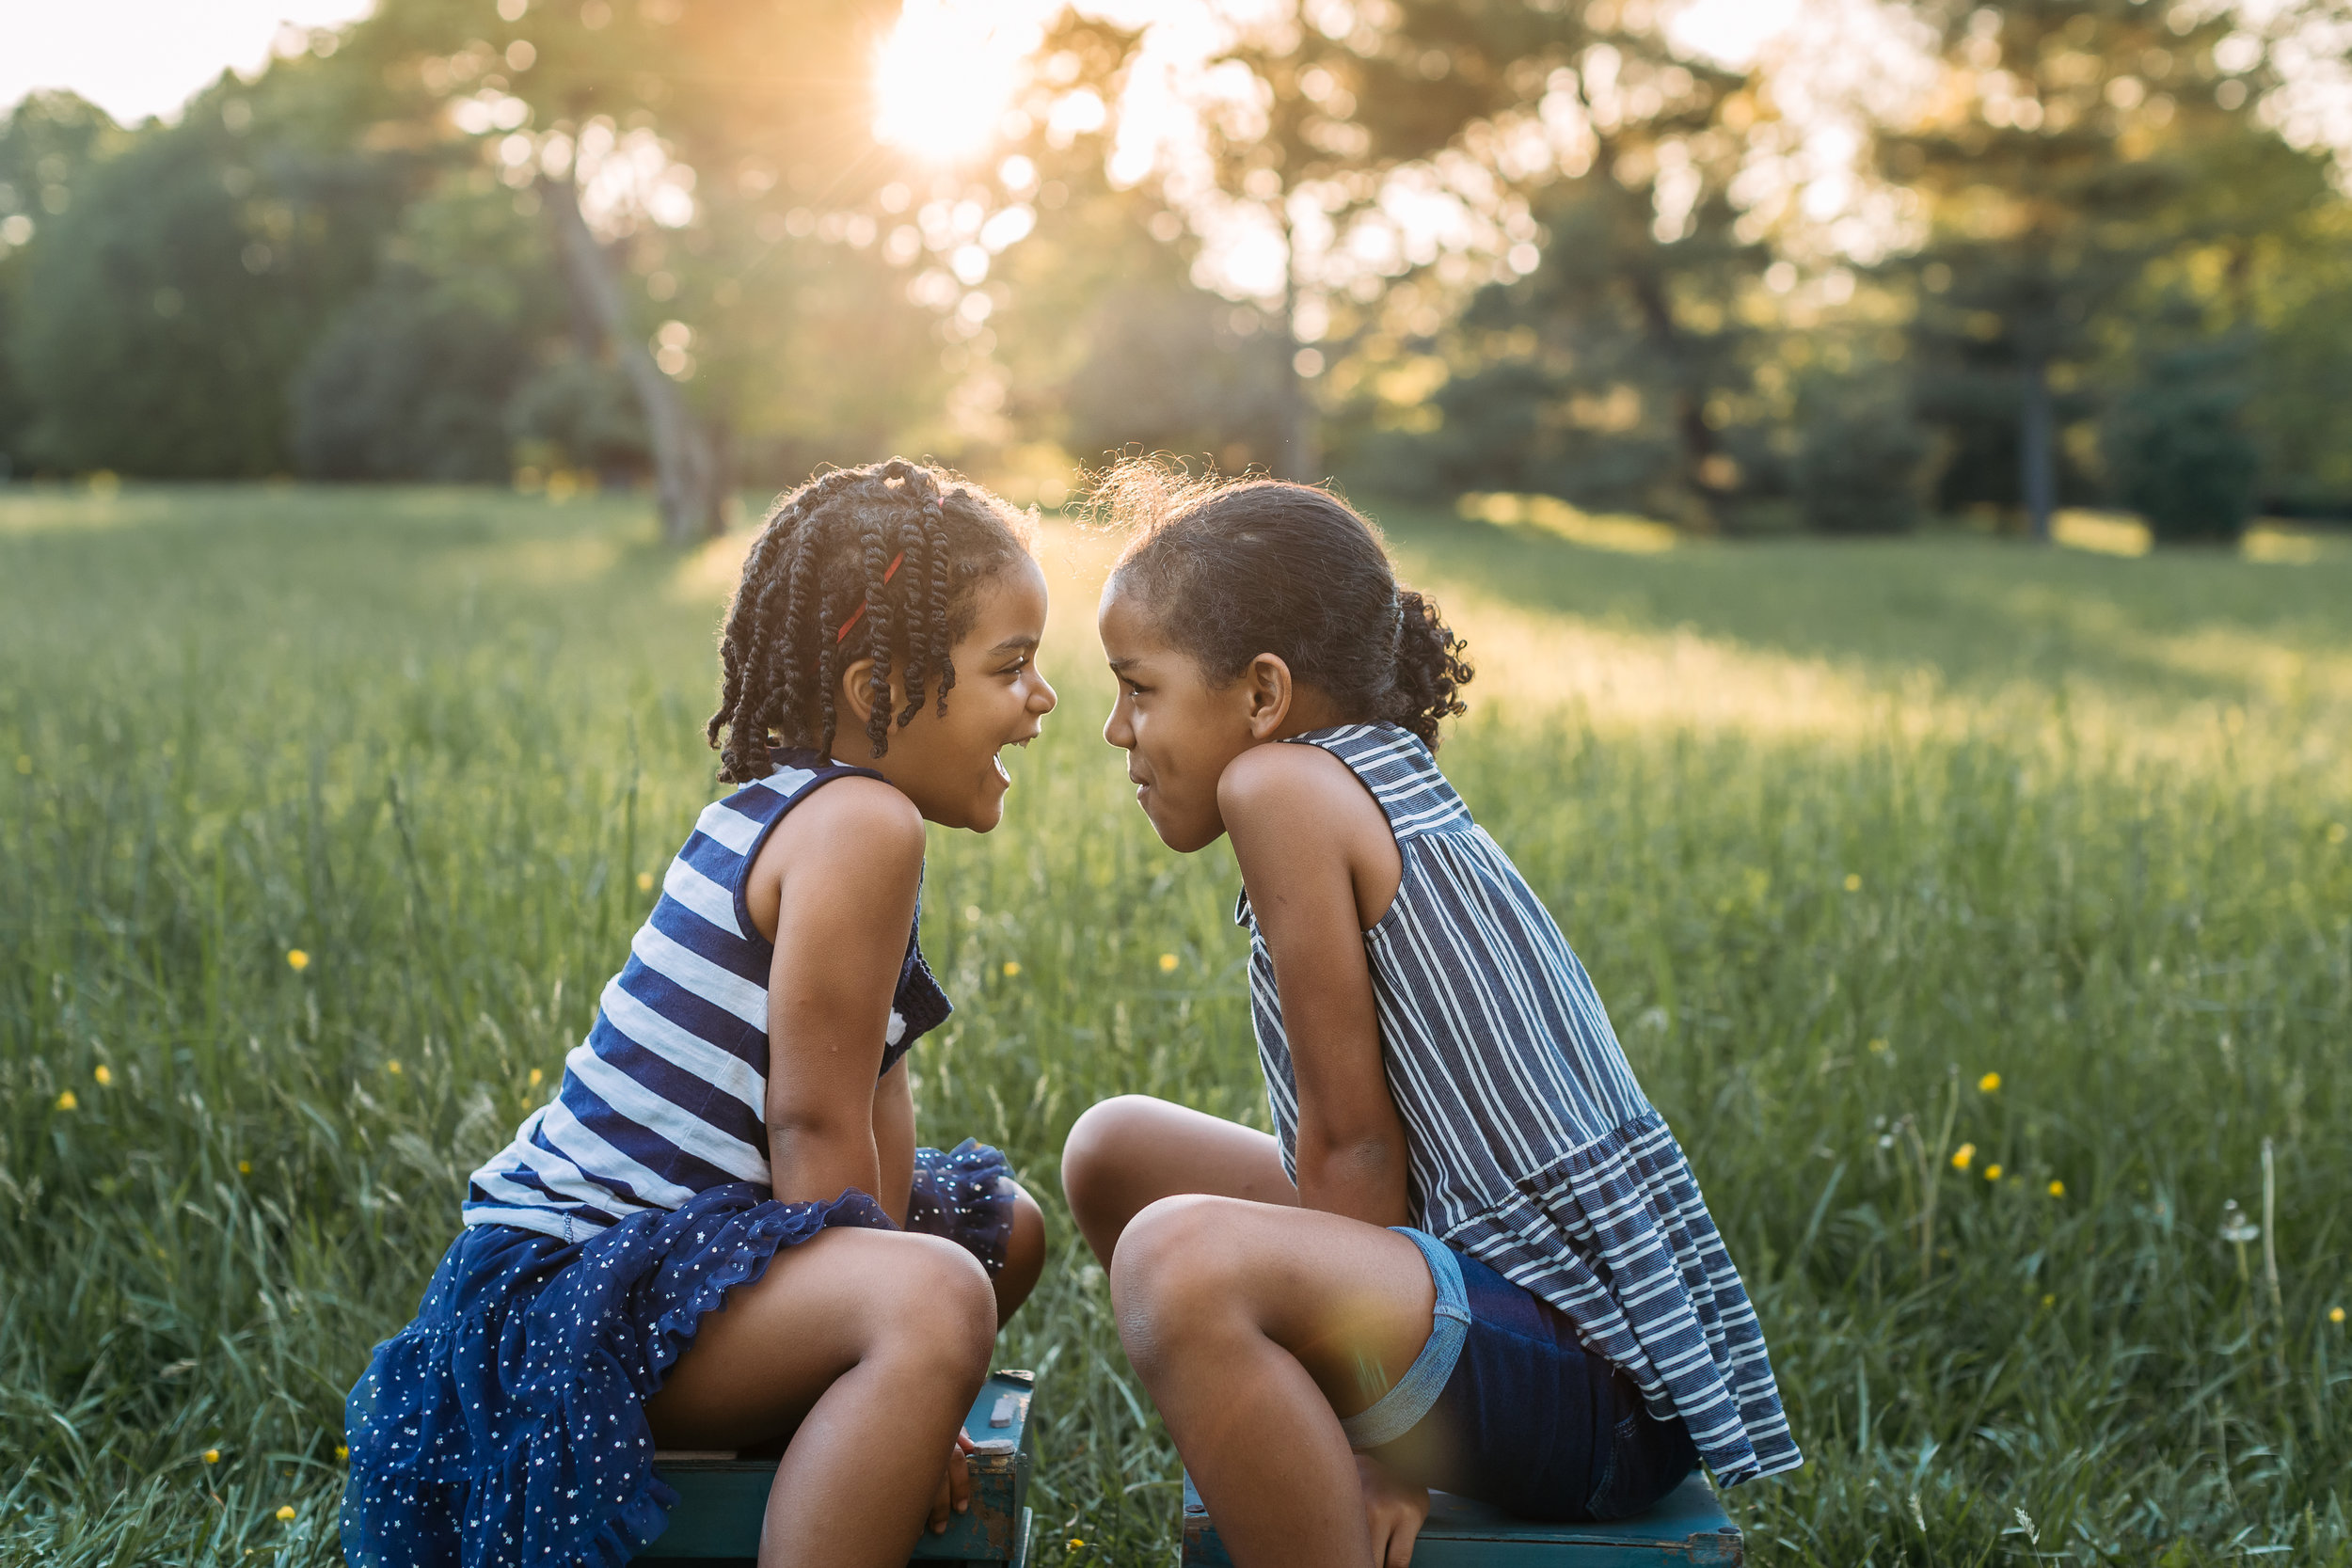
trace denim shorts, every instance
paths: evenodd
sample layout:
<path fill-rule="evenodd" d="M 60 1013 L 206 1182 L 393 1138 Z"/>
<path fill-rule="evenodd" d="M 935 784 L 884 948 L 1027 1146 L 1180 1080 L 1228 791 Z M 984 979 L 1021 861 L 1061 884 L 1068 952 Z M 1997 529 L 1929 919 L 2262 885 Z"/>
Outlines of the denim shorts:
<path fill-rule="evenodd" d="M 1431 1335 L 1413 1365 L 1372 1407 L 1342 1422 L 1352 1445 L 1419 1484 L 1477 1499 L 1524 1518 L 1549 1522 L 1629 1518 L 1656 1505 L 1697 1466 L 1697 1453 L 1680 1419 L 1651 1417 L 1631 1379 L 1581 1344 L 1570 1321 L 1552 1305 L 1423 1232 L 1399 1227 L 1426 1259 L 1438 1295 Z"/>

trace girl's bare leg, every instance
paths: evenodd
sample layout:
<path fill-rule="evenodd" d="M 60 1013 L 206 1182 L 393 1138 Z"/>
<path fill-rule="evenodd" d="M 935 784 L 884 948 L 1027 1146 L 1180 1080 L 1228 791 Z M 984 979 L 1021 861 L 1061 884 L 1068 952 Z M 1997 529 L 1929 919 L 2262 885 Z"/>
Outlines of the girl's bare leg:
<path fill-rule="evenodd" d="M 663 1447 L 736 1449 L 793 1432 L 769 1497 L 759 1561 L 766 1568 L 790 1562 L 830 1568 L 903 1568 L 922 1530 L 961 1421 L 987 1373 L 998 1306 L 978 1260 L 951 1242 L 925 1235 L 837 1227 L 778 1254 L 759 1281 L 730 1291 L 722 1308 L 708 1315 L 646 1411 L 657 1442 Z"/>
<path fill-rule="evenodd" d="M 1067 1139 L 1062 1164 L 1062 1183 L 1078 1227 L 1100 1261 L 1108 1266 L 1122 1230 L 1136 1214 L 1159 1198 L 1184 1194 L 1209 1194 L 1272 1205 L 1295 1206 L 1296 1191 L 1284 1170 L 1276 1140 L 1268 1134 L 1150 1096 L 1129 1095 L 1100 1101 L 1081 1116 Z"/>
<path fill-rule="evenodd" d="M 997 1322 L 1000 1329 L 1030 1295 L 1041 1274 L 1045 1257 L 1045 1237 L 1041 1211 L 1025 1190 L 1016 1188 L 1013 1219 L 1004 1266 L 993 1282 L 997 1309 Z"/>
<path fill-rule="evenodd" d="M 1374 1552 L 1359 1471 L 1339 1420 L 1366 1408 L 1406 1373 L 1430 1334 L 1436 1295 L 1427 1266 L 1413 1243 L 1391 1231 L 1328 1212 L 1194 1195 L 1154 1201 L 1124 1223 L 1109 1275 L 1120 1335 L 1236 1562 L 1247 1568 L 1365 1568 Z"/>

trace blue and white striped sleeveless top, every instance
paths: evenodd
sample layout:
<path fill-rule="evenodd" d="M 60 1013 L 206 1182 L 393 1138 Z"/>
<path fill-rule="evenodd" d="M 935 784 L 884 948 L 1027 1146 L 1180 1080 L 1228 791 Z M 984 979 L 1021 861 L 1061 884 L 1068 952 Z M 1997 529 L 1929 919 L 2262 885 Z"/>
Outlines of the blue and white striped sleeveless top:
<path fill-rule="evenodd" d="M 1756 1315 L 1676 1139 L 1635 1079 L 1591 980 L 1551 917 L 1499 847 L 1477 826 L 1421 740 L 1398 725 L 1337 726 L 1296 737 L 1337 755 L 1371 791 L 1386 814 L 1402 855 L 1402 880 L 1391 909 L 1365 936 L 1388 1082 L 1406 1129 L 1413 1222 L 1565 1312 L 1590 1347 L 1636 1380 L 1654 1413 L 1678 1416 L 1719 1482 L 1727 1485 L 1800 1466 Z M 1244 893 L 1235 918 L 1251 930 L 1252 1018 L 1283 1160 L 1295 1180 L 1297 1097 L 1272 962 Z"/>
<path fill-rule="evenodd" d="M 466 1225 L 512 1225 L 576 1242 L 643 1210 L 677 1208 L 699 1191 L 732 1182 L 771 1185 L 764 1107 L 769 1067 L 768 987 L 774 948 L 759 935 L 744 897 L 750 869 L 768 835 L 796 804 L 834 778 L 882 775 L 809 752 L 779 751 L 773 772 L 708 805 L 665 875 L 660 898 L 633 940 L 628 963 L 606 986 L 587 1038 L 570 1052 L 556 1096 L 524 1121 L 512 1143 L 473 1174 L 462 1214 Z M 885 1074 L 918 1037 L 946 1020 L 951 1009 L 911 933 L 894 998 L 882 1061 Z"/>

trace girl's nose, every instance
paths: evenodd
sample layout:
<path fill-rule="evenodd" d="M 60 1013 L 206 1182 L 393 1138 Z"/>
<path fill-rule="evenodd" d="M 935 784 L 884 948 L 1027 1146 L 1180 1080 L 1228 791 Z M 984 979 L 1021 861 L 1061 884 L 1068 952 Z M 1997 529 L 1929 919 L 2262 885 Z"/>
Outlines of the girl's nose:
<path fill-rule="evenodd" d="M 1057 705 L 1057 693 L 1041 673 L 1036 677 L 1035 686 L 1028 705 L 1029 709 L 1041 716 L 1052 712 Z"/>

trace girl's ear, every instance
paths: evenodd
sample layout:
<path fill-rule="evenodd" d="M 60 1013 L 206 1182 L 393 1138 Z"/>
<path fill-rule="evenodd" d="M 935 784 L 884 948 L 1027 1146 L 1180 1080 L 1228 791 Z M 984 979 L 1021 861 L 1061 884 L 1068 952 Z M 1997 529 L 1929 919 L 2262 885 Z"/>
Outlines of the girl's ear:
<path fill-rule="evenodd" d="M 842 671 L 838 710 L 842 726 L 863 732 L 874 709 L 870 684 L 874 662 L 870 657 L 854 660 Z M 906 703 L 903 674 L 894 672 L 889 680 L 893 713 L 901 710 Z"/>
<path fill-rule="evenodd" d="M 1278 656 L 1268 653 L 1256 656 L 1242 676 L 1248 722 L 1254 741 L 1268 740 L 1279 734 L 1291 712 L 1295 692 L 1293 678 L 1285 661 Z"/>

